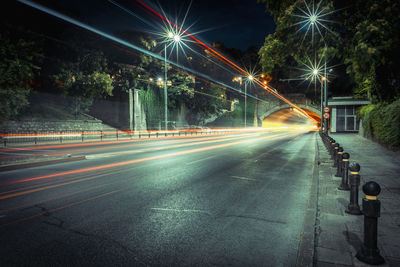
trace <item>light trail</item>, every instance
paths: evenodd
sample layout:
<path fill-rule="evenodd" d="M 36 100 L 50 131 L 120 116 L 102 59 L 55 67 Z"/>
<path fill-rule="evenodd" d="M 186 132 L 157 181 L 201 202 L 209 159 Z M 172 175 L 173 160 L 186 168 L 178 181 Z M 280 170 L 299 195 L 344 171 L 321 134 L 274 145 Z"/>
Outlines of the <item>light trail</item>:
<path fill-rule="evenodd" d="M 250 139 L 242 140 L 229 143 L 215 145 L 187 150 L 169 153 L 166 154 L 148 157 L 132 160 L 115 163 L 108 164 L 68 171 L 57 173 L 50 174 L 37 177 L 23 179 L 14 181 L 10 181 L 2 183 L 1 185 L 7 185 L 19 183 L 23 183 L 33 181 L 46 179 L 68 175 L 75 174 L 85 173 L 98 170 L 101 170 L 118 167 L 144 162 L 185 155 L 227 147 L 240 144 L 258 141 L 265 140 L 277 137 L 282 136 L 288 135 L 288 133 L 281 133 L 273 135 L 269 136 Z M 0 197 L 0 200 L 9 198 L 20 195 L 22 193 L 16 193 L 14 194 L 4 195 Z"/>
<path fill-rule="evenodd" d="M 140 0 L 135 0 L 144 7 L 163 20 L 180 30 L 189 37 L 191 38 L 199 44 L 206 48 L 223 61 L 229 65 L 235 68 L 241 75 L 248 76 L 251 74 L 230 60 L 225 57 L 209 46 L 191 34 L 189 34 L 186 30 L 182 29 L 179 25 L 177 25 L 167 18 L 149 6 L 144 3 Z M 255 78 L 254 81 L 265 90 L 298 110 L 306 117 L 307 117 L 313 121 L 318 122 L 310 116 L 302 109 L 293 103 L 276 92 L 269 86 L 265 86 L 259 79 Z M 253 97 L 249 93 L 248 96 Z"/>
<path fill-rule="evenodd" d="M 17 0 L 20 2 L 27 5 L 42 11 L 46 13 L 59 18 L 77 26 L 85 29 L 100 35 L 106 38 L 143 53 L 162 61 L 166 59 L 156 54 L 134 45 L 112 35 L 104 32 L 93 27 L 78 21 L 56 11 L 39 4 L 33 2 L 28 0 Z M 192 35 L 181 29 L 183 33 L 187 35 L 194 40 L 200 44 L 207 48 L 224 61 L 230 65 L 235 67 L 239 72 L 247 76 L 250 74 L 222 55 Z M 303 110 L 287 99 L 280 95 L 268 86 L 265 86 L 258 78 L 253 80 L 258 84 L 264 89 L 268 91 L 275 96 L 297 109 L 301 112 L 307 117 L 314 121 L 317 121 L 310 116 Z M 176 66 L 189 72 L 197 75 L 240 93 L 242 93 L 241 91 L 233 87 L 213 79 L 207 75 L 197 72 L 191 69 L 173 62 L 167 59 L 167 62 L 172 65 Z M 169 20 L 139 0 L 135 0 L 148 9 L 152 12 L 156 14 L 161 18 L 171 24 L 180 29 L 180 27 Z M 254 96 L 250 94 L 246 95 L 262 102 L 266 103 L 267 102 Z"/>
<path fill-rule="evenodd" d="M 100 35 L 106 38 L 130 48 L 155 58 L 163 62 L 165 59 L 159 55 L 139 47 L 105 32 L 104 32 L 93 27 L 76 20 L 61 13 L 41 5 L 28 0 L 18 0 L 18 2 L 25 4 L 48 14 L 61 19 L 77 26 L 85 29 L 92 32 Z M 206 75 L 184 66 L 178 64 L 174 62 L 167 59 L 166 61 L 170 64 L 182 69 L 188 72 L 195 74 L 213 82 L 219 84 L 223 86 L 231 89 L 237 92 L 241 92 L 241 91 L 231 86 L 219 81 L 217 81 Z M 262 102 L 266 103 L 266 101 L 249 94 L 247 95 Z"/>
<path fill-rule="evenodd" d="M 167 142 L 169 141 L 178 142 L 179 140 L 184 141 L 200 140 L 207 137 L 200 135 L 192 136 L 194 135 L 177 135 L 173 136 L 161 136 L 154 138 L 147 138 L 123 140 L 109 141 L 99 141 L 87 143 L 78 143 L 58 145 L 37 146 L 31 147 L 16 148 L 12 148 L 0 149 L 0 152 L 13 152 L 21 150 L 39 150 L 48 149 L 65 148 L 69 148 L 91 146 L 118 144 L 142 142 L 146 142 L 158 140 L 161 142 Z M 244 129 L 230 128 L 225 129 L 214 129 L 207 134 L 211 137 L 220 138 L 218 137 L 227 133 L 237 135 L 242 135 L 244 131 L 245 133 L 253 132 L 258 132 L 264 130 L 261 128 L 254 128 L 256 129 L 248 128 Z M 188 129 L 186 133 L 199 133 L 197 129 Z M 153 131 L 160 134 L 171 133 L 173 130 L 169 131 Z M 148 135 L 148 132 L 142 132 L 142 134 Z M 120 147 L 128 147 L 126 146 L 117 146 Z M 204 130 L 205 133 L 209 130 Z M 177 140 L 170 140 L 175 139 Z"/>

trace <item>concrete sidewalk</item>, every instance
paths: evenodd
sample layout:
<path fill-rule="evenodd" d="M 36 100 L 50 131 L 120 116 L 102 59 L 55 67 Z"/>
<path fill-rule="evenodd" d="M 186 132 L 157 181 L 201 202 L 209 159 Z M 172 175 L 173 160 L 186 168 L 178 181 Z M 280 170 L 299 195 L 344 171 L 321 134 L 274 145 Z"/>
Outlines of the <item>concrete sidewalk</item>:
<path fill-rule="evenodd" d="M 319 167 L 318 172 L 318 204 L 316 220 L 314 266 L 370 266 L 357 260 L 355 256 L 360 247 L 363 240 L 363 224 L 364 216 L 350 215 L 344 212 L 349 202 L 349 191 L 341 191 L 336 188 L 340 185 L 341 178 L 335 177 L 336 169 L 332 167 L 333 162 L 319 135 L 317 137 Z M 374 181 L 380 184 L 382 190 L 378 198 L 381 202 L 381 216 L 378 221 L 378 246 L 382 255 L 386 261 L 385 266 L 400 266 L 400 153 L 390 151 L 373 142 L 355 134 L 330 134 L 345 151 L 350 154 L 350 162 L 356 162 L 360 164 L 361 183 L 360 187 L 359 200 L 360 208 L 364 194 L 361 188 L 367 181 Z"/>

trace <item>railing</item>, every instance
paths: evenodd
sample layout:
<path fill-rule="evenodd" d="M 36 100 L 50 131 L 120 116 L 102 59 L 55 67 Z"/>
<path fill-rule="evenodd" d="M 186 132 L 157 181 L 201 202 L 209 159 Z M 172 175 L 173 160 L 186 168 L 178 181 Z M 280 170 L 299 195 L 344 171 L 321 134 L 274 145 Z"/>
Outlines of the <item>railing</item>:
<path fill-rule="evenodd" d="M 61 144 L 63 143 L 95 141 L 111 141 L 125 139 L 159 138 L 164 137 L 187 136 L 205 135 L 214 133 L 224 133 L 238 131 L 238 129 L 202 129 L 185 129 L 162 131 L 129 131 L 117 130 L 113 131 L 111 130 L 107 131 L 99 130 L 88 130 L 76 131 L 72 130 L 58 131 L 35 131 L 31 133 L 21 132 L 10 133 L 4 134 L 0 134 L 0 143 L 4 147 L 21 144 L 32 144 L 57 143 Z"/>

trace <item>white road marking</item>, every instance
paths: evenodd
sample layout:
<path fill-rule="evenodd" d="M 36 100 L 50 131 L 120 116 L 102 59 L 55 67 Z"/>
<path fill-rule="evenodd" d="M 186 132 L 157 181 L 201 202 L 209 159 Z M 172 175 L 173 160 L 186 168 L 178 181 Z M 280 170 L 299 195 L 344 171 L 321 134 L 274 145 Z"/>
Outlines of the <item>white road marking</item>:
<path fill-rule="evenodd" d="M 203 210 L 187 209 L 178 209 L 162 208 L 151 208 L 151 210 L 165 211 L 182 212 L 189 212 L 200 213 L 211 214 L 208 212 Z"/>
<path fill-rule="evenodd" d="M 205 160 L 207 160 L 215 157 L 217 156 L 211 156 L 209 157 L 197 160 L 187 163 L 185 164 L 188 165 L 194 164 Z"/>
<path fill-rule="evenodd" d="M 256 179 L 243 177 L 237 176 L 232 176 L 230 177 L 243 180 L 247 180 L 256 181 Z"/>

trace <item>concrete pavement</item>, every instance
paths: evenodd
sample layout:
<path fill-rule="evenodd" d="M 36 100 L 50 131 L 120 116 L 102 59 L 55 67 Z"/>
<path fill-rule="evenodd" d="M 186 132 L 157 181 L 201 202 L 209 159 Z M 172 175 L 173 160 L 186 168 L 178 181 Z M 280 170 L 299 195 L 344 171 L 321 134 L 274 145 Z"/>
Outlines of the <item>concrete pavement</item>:
<path fill-rule="evenodd" d="M 316 222 L 314 266 L 370 266 L 357 260 L 355 256 L 363 241 L 363 224 L 364 216 L 350 215 L 344 212 L 349 202 L 349 191 L 341 191 L 336 188 L 340 185 L 341 178 L 335 177 L 336 169 L 332 167 L 332 161 L 321 139 L 317 138 L 318 153 L 317 157 L 319 165 L 318 172 L 318 205 Z M 392 152 L 375 143 L 356 134 L 330 134 L 350 156 L 350 162 L 356 162 L 360 164 L 361 168 L 360 172 L 361 180 L 359 199 L 360 207 L 364 196 L 361 189 L 362 185 L 369 181 L 374 181 L 380 184 L 382 190 L 378 198 L 381 202 L 381 216 L 378 220 L 378 245 L 381 254 L 386 260 L 385 266 L 400 266 L 400 152 Z"/>

